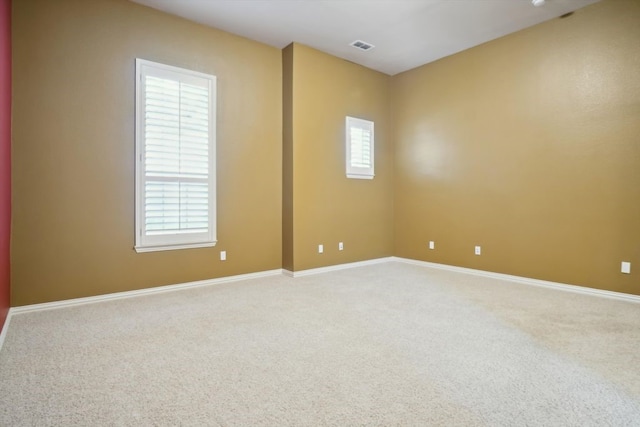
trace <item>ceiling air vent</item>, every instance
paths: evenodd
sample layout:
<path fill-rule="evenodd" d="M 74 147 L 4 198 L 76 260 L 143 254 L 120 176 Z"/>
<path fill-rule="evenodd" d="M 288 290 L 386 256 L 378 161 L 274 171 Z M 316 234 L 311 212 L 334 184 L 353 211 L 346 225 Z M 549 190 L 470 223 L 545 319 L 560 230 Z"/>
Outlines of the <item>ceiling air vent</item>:
<path fill-rule="evenodd" d="M 376 46 L 373 45 L 360 40 L 357 40 L 353 42 L 349 45 L 363 51 L 367 51 L 372 49 Z"/>

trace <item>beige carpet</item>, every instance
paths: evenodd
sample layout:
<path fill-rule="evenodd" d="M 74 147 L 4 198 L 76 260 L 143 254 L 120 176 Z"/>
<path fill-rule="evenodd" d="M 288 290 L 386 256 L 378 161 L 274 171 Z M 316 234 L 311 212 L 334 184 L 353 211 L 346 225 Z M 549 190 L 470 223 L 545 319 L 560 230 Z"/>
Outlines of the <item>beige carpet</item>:
<path fill-rule="evenodd" d="M 640 304 L 631 303 L 533 287 L 400 263 L 388 263 L 293 279 L 280 276 L 61 309 L 14 315 L 0 355 L 0 426 L 141 425 L 280 426 L 640 426 Z"/>

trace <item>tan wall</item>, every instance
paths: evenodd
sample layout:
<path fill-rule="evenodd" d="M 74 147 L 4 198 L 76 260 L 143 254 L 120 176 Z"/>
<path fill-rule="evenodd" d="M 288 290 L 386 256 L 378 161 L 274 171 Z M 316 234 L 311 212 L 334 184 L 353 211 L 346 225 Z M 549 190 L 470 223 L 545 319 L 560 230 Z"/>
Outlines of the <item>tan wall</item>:
<path fill-rule="evenodd" d="M 13 19 L 13 224 L 12 247 L 12 306 L 107 293 L 280 268 L 281 264 L 282 113 L 281 54 L 279 50 L 143 7 L 125 0 L 22 0 L 14 2 Z M 137 57 L 214 74 L 218 77 L 218 197 L 218 246 L 211 248 L 145 253 L 134 252 L 134 62 Z M 219 250 L 227 250 L 228 261 L 219 262 Z"/>
<path fill-rule="evenodd" d="M 399 75 L 393 78 L 396 153 L 395 220 L 396 252 L 398 256 L 631 293 L 640 294 L 640 86 L 640 1 L 605 1 L 580 10 L 568 18 L 554 20 Z M 620 274 L 620 261 L 632 261 L 632 275 Z M 478 257 L 473 255 L 473 245 L 482 245 L 483 254 Z M 436 241 L 436 251 L 427 250 L 427 241 Z"/>
<path fill-rule="evenodd" d="M 393 255 L 393 231 L 391 226 L 393 214 L 393 147 L 391 142 L 389 77 L 383 74 L 323 53 L 300 44 L 293 44 L 292 79 L 292 173 L 293 267 L 295 271 Z M 372 120 L 375 124 L 375 178 L 371 180 L 347 179 L 345 171 L 345 119 L 347 115 Z M 324 254 L 318 254 L 318 244 L 324 244 Z M 338 251 L 339 241 L 344 242 L 344 251 Z"/>
<path fill-rule="evenodd" d="M 20 0 L 13 7 L 13 153 L 12 306 L 122 291 L 278 268 L 300 270 L 393 255 L 639 294 L 637 274 L 621 275 L 620 260 L 632 261 L 634 273 L 640 265 L 640 120 L 640 50 L 640 2 L 609 0 L 580 10 L 567 19 L 557 19 L 392 78 L 295 43 L 282 51 L 121 0 Z M 218 247 L 137 254 L 133 249 L 134 59 L 139 57 L 218 75 Z M 376 121 L 376 178 L 372 181 L 346 179 L 344 169 L 344 118 L 347 114 Z M 475 244 L 483 245 L 483 256 L 472 255 Z M 228 261 L 219 262 L 219 250 L 228 250 Z M 427 241 L 436 240 L 436 251 L 427 250 Z M 317 254 L 317 244 L 325 244 L 325 254 Z M 337 250 L 339 240 L 346 244 L 343 253 Z"/>
<path fill-rule="evenodd" d="M 282 212 L 282 246 L 283 250 L 282 257 L 282 268 L 290 271 L 294 271 L 293 212 L 293 112 L 293 54 L 294 44 L 289 44 L 282 52 L 283 94 L 283 182 L 282 197 L 283 201 Z"/>

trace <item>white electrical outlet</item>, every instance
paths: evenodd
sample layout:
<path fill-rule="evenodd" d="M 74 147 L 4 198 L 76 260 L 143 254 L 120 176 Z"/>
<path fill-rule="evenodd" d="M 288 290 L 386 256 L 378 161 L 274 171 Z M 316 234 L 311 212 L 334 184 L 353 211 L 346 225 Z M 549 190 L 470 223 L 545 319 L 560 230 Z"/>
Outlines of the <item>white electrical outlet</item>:
<path fill-rule="evenodd" d="M 481 246 L 475 246 L 475 255 L 481 255 Z"/>
<path fill-rule="evenodd" d="M 225 261 L 226 259 L 226 251 L 221 251 L 220 254 L 220 259 L 221 261 Z"/>
<path fill-rule="evenodd" d="M 339 251 L 342 251 L 344 248 L 343 242 L 339 242 L 338 247 Z"/>
<path fill-rule="evenodd" d="M 433 250 L 434 248 L 435 250 L 435 242 L 433 241 L 429 241 L 429 249 Z"/>
<path fill-rule="evenodd" d="M 323 250 L 323 245 L 321 244 L 319 245 L 318 246 L 318 253 L 322 254 L 324 249 Z"/>
<path fill-rule="evenodd" d="M 629 262 L 622 262 L 621 265 L 621 272 L 626 274 L 630 274 L 631 268 L 631 263 Z"/>

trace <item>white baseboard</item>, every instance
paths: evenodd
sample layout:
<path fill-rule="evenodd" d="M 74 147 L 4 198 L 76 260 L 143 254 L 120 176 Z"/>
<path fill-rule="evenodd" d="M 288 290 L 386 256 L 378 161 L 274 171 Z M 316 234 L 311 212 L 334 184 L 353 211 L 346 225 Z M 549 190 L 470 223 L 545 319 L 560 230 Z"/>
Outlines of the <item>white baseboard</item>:
<path fill-rule="evenodd" d="M 387 257 L 293 272 L 288 270 L 280 269 L 191 282 L 102 295 L 15 307 L 10 308 L 0 335 L 0 350 L 1 350 L 13 315 L 37 311 L 54 309 L 153 294 L 176 291 L 182 289 L 202 287 L 251 279 L 281 275 L 285 275 L 294 278 L 389 262 L 400 262 L 430 268 L 444 270 L 466 274 L 491 278 L 558 290 L 614 299 L 636 303 L 640 303 L 640 296 L 579 286 L 559 283 L 499 273 L 416 260 L 398 257 Z"/>
<path fill-rule="evenodd" d="M 283 274 L 283 269 L 276 269 L 265 271 L 238 275 L 212 279 L 148 288 L 137 290 L 120 292 L 88 297 L 79 298 L 36 304 L 14 307 L 10 308 L 4 325 L 0 334 L 0 350 L 1 350 L 5 339 L 12 316 L 25 313 L 55 309 L 101 302 L 134 297 L 168 292 L 233 282 L 244 280 L 275 276 Z"/>
<path fill-rule="evenodd" d="M 383 258 L 380 258 L 356 262 L 335 265 L 324 267 L 317 268 L 298 271 L 293 272 L 289 270 L 283 270 L 283 274 L 289 277 L 295 278 L 341 270 L 383 263 L 392 261 L 395 259 L 392 257 L 387 257 Z"/>
<path fill-rule="evenodd" d="M 11 317 L 11 307 L 9 310 L 2 329 L 0 332 L 0 350 L 1 350 L 8 330 Z"/>
<path fill-rule="evenodd" d="M 52 302 L 22 306 L 14 307 L 10 308 L 10 316 L 23 313 L 61 308 L 66 307 L 100 302 L 146 295 L 177 291 L 183 289 L 200 287 L 251 279 L 269 277 L 283 274 L 281 269 L 276 269 L 267 271 L 237 275 L 219 278 L 190 282 L 179 284 L 162 286 L 130 291 L 119 292 L 102 295 L 64 300 Z"/>
<path fill-rule="evenodd" d="M 393 257 L 394 262 L 395 261 L 431 268 L 496 279 L 509 281 L 523 284 L 582 294 L 626 301 L 627 302 L 640 303 L 640 296 L 636 295 L 598 289 L 574 285 L 560 283 L 530 278 L 505 274 L 467 268 L 410 259 L 397 257 Z"/>

